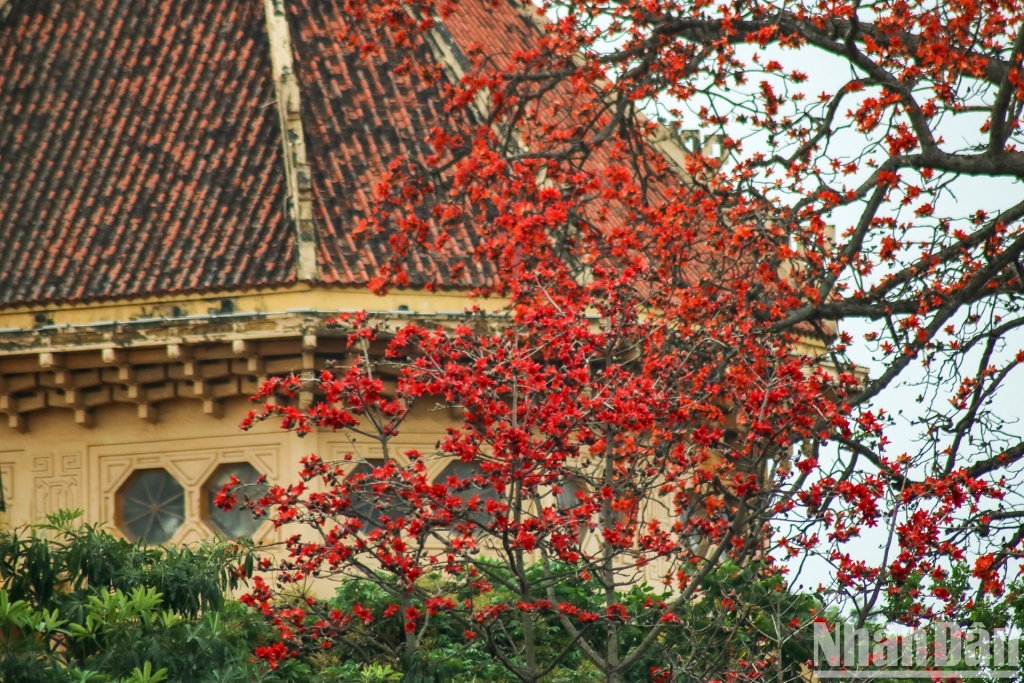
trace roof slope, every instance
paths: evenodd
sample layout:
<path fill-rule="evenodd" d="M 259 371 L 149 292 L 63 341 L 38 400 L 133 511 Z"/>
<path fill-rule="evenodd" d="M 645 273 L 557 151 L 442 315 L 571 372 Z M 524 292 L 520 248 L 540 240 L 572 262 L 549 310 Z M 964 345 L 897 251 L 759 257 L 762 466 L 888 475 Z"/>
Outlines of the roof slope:
<path fill-rule="evenodd" d="M 295 227 L 285 213 L 287 184 L 263 0 L 13 0 L 13 13 L 0 23 L 0 308 L 207 291 L 237 291 L 296 282 Z M 312 193 L 320 281 L 336 285 L 366 285 L 389 256 L 388 235 L 356 238 L 356 228 L 371 209 L 374 187 L 389 163 L 402 154 L 422 162 L 433 152 L 424 141 L 446 114 L 438 87 L 394 72 L 404 53 L 366 60 L 336 39 L 345 17 L 345 0 L 286 0 Z M 456 52 L 478 43 L 500 53 L 527 47 L 537 38 L 535 28 L 508 2 L 466 0 L 444 26 Z M 447 242 L 445 255 L 412 254 L 409 270 L 411 284 L 468 287 L 486 283 L 491 275 L 486 265 L 473 264 L 473 231 L 464 230 Z M 423 59 L 434 60 L 428 46 L 418 45 Z"/>
<path fill-rule="evenodd" d="M 207 290 L 225 290 L 282 284 L 294 281 L 293 234 L 283 217 L 284 171 L 262 5 L 259 0 L 186 2 L 158 0 L 15 0 L 12 11 L 0 28 L 0 307 Z"/>
<path fill-rule="evenodd" d="M 356 241 L 351 232 L 370 211 L 374 188 L 391 160 L 403 156 L 422 161 L 434 152 L 425 142 L 430 132 L 445 116 L 441 93 L 436 86 L 419 81 L 413 74 L 397 75 L 394 69 L 405 55 L 384 46 L 385 53 L 381 58 L 365 59 L 357 51 L 341 47 L 336 36 L 345 19 L 345 0 L 288 0 L 288 9 L 298 77 L 302 94 L 302 114 L 313 184 L 314 217 L 318 238 L 320 272 L 325 283 L 364 284 L 374 276 L 376 268 L 387 260 L 388 245 L 385 236 Z M 446 260 L 434 259 L 423 253 L 412 254 L 409 273 L 413 286 L 433 282 L 447 287 L 481 285 L 487 276 L 483 266 L 469 267 L 460 277 L 453 278 L 448 266 L 469 258 L 473 244 L 469 233 L 453 234 Z M 418 39 L 418 57 L 425 61 L 435 60 L 428 47 Z"/>

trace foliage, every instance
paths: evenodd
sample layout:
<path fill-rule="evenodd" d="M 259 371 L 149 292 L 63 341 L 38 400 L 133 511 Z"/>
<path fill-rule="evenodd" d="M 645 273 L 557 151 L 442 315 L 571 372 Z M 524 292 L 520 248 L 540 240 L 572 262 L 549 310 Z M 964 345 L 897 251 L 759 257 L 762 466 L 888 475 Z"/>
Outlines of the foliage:
<path fill-rule="evenodd" d="M 1024 359 L 1011 337 L 1021 326 L 1024 201 L 977 191 L 958 203 L 964 177 L 1017 182 L 1024 174 L 1020 116 L 1024 106 L 1024 10 L 1017 0 L 829 2 L 778 0 L 713 4 L 698 0 L 553 0 L 517 8 L 535 19 L 532 34 L 510 3 L 469 0 L 351 0 L 338 48 L 382 66 L 410 87 L 438 82 L 448 118 L 423 138 L 435 153 L 420 161 L 398 157 L 382 175 L 358 234 L 388 245 L 389 259 L 371 285 L 379 291 L 410 284 L 410 266 L 425 257 L 460 258 L 452 238 L 465 235 L 465 261 L 450 270 L 493 300 L 447 328 L 398 327 L 361 315 L 338 318 L 350 348 L 337 371 L 268 381 L 243 426 L 275 416 L 301 435 L 315 428 L 339 429 L 384 453 L 379 461 L 306 459 L 301 484 L 276 487 L 252 504 L 281 525 L 301 525 L 274 577 L 284 586 L 322 575 L 361 578 L 390 591 L 408 657 L 420 650 L 440 614 L 460 621 L 462 648 L 480 640 L 506 671 L 527 683 L 543 679 L 580 653 L 603 680 L 619 683 L 650 663 L 652 679 L 686 679 L 660 645 L 691 605 L 707 603 L 708 580 L 725 564 L 760 567 L 766 581 L 809 559 L 830 569 L 817 590 L 863 625 L 882 618 L 911 624 L 961 613 L 984 601 L 1007 600 L 1006 581 L 1024 541 L 1024 509 L 1013 495 L 1024 459 L 1024 443 L 998 406 Z M 357 605 L 313 618 L 300 606 L 276 607 L 270 585 L 259 582 L 249 601 L 274 617 L 285 641 L 336 640 L 373 617 Z M 707 676 L 746 681 L 786 673 L 771 646 L 742 657 L 731 639 Z M 410 413 L 439 406 L 462 416 L 429 453 L 403 448 L 402 427 Z M 917 406 L 900 401 L 916 438 L 894 454 L 885 428 L 894 421 L 881 404 L 901 381 L 916 384 Z M 623 601 L 646 578 L 666 594 L 638 612 Z M 672 143 L 688 125 L 726 150 L 721 155 Z M 870 379 L 852 362 L 854 328 L 878 368 Z M 878 558 L 864 558 L 848 545 L 868 529 L 882 541 Z M 429 60 L 428 43 L 462 52 L 446 70 Z M 831 71 L 822 93 L 809 90 L 807 68 L 819 62 Z M 730 599 L 718 607 L 722 624 L 748 608 Z M 458 37 L 469 21 L 489 45 L 469 45 Z M 966 561 L 970 591 L 945 586 Z M 286 400 L 301 390 L 318 394 L 308 409 Z M 454 461 L 463 467 L 438 482 L 430 474 Z M 581 590 L 563 599 L 558 587 L 577 578 Z M 281 648 L 265 654 L 277 663 L 290 653 Z"/>
<path fill-rule="evenodd" d="M 759 566 L 740 568 L 726 564 L 706 579 L 703 598 L 680 611 L 680 621 L 667 630 L 655 649 L 625 677 L 625 681 L 647 681 L 650 669 L 669 659 L 676 674 L 695 678 L 722 667 L 715 654 L 729 652 L 731 656 L 752 658 L 767 647 L 775 648 L 790 676 L 797 672 L 801 663 L 811 658 L 811 624 L 819 615 L 820 603 L 810 596 L 793 595 L 775 576 L 763 577 Z M 410 656 L 404 649 L 404 618 L 393 609 L 395 595 L 400 593 L 385 574 L 377 581 L 346 579 L 332 600 L 301 602 L 308 616 L 328 620 L 332 611 L 363 614 L 362 621 L 337 634 L 325 656 L 340 663 L 322 669 L 321 675 L 333 674 L 345 679 L 357 679 L 358 662 L 364 662 L 363 677 L 381 666 L 396 666 L 404 673 L 406 682 L 417 680 L 468 683 L 475 680 L 510 682 L 515 680 L 485 638 L 465 639 L 463 618 L 450 611 L 436 613 L 425 630 L 418 650 Z M 551 659 L 555 653 L 565 652 L 545 679 L 562 683 L 581 683 L 601 680 L 601 675 L 562 632 L 553 613 L 541 610 L 534 621 L 540 658 Z M 622 634 L 626 643 L 642 638 L 652 603 L 662 597 L 650 585 L 636 585 L 618 599 L 635 620 Z M 576 576 L 559 583 L 556 592 L 559 600 L 601 608 L 596 582 Z M 505 614 L 492 626 L 503 633 L 505 647 L 521 641 L 523 626 L 519 617 Z M 290 644 L 307 658 L 324 652 L 323 641 L 310 632 Z M 515 596 L 500 587 L 488 595 L 476 598 L 477 610 L 502 604 Z M 420 580 L 427 593 L 434 593 L 442 577 L 432 576 Z M 744 612 L 721 610 L 722 603 L 728 601 L 747 606 Z M 414 608 L 426 613 L 426 598 L 411 601 Z M 490 563 L 493 574 L 509 574 L 498 563 Z M 542 566 L 530 566 L 529 573 L 538 576 L 544 573 Z M 454 601 L 464 600 L 465 594 L 451 594 Z"/>
<path fill-rule="evenodd" d="M 724 374 L 717 383 L 708 383 L 706 359 L 718 353 L 712 334 L 736 335 L 724 326 L 681 330 L 672 319 L 647 317 L 627 300 L 609 313 L 608 327 L 593 327 L 584 300 L 565 299 L 556 304 L 537 304 L 527 318 L 482 335 L 463 325 L 451 333 L 406 327 L 390 338 L 385 354 L 401 371 L 395 398 L 385 397 L 369 352 L 337 378 L 326 370 L 319 380 L 325 399 L 307 413 L 268 403 L 267 415 L 280 411 L 301 432 L 317 424 L 375 436 L 386 459 L 354 477 L 345 465 L 307 457 L 301 485 L 274 487 L 251 505 L 271 509 L 276 524 L 300 522 L 323 531 L 318 540 L 291 537 L 278 580 L 287 584 L 318 575 L 323 567 L 340 576 L 378 580 L 369 567 L 378 566 L 394 579 L 394 611 L 404 617 L 403 647 L 410 656 L 421 649 L 431 618 L 441 611 L 460 619 L 464 639 L 481 638 L 502 666 L 524 681 L 538 680 L 580 653 L 610 681 L 643 668 L 690 603 L 703 600 L 706 580 L 725 560 L 744 567 L 763 554 L 763 526 L 790 474 L 771 464 L 801 434 L 810 436 L 821 414 L 843 419 L 836 403 L 823 389 L 824 375 L 785 353 L 752 344 L 751 355 L 768 354 L 763 374 Z M 466 412 L 461 429 L 451 428 L 434 455 L 398 450 L 392 441 L 413 402 L 438 396 Z M 366 617 L 358 611 L 331 613 L 308 623 L 304 607 L 276 610 L 275 619 L 286 641 L 307 627 L 328 641 Z M 633 614 L 621 601 L 651 566 L 670 593 Z M 753 426 L 745 439 L 726 435 L 727 407 L 742 397 Z M 428 466 L 435 457 L 474 468 L 433 482 Z M 550 652 L 544 644 L 558 641 L 539 630 L 539 614 L 550 612 L 567 648 Z M 274 614 L 273 597 L 258 576 L 249 603 Z M 702 349 L 683 363 L 672 342 L 685 334 Z M 768 644 L 755 659 L 757 667 L 778 668 L 779 660 Z M 587 588 L 563 600 L 558 588 L 579 575 Z M 373 343 L 378 331 L 365 327 L 349 341 Z M 269 381 L 263 392 L 294 388 L 297 381 Z M 503 599 L 497 604 L 476 604 L 477 597 L 497 594 Z M 605 290 L 603 308 L 619 301 L 615 290 Z M 716 674 L 733 673 L 731 659 L 724 657 Z M 433 573 L 442 579 L 428 588 L 418 580 Z M 229 505 L 236 494 L 224 491 L 219 503 Z M 675 675 L 665 661 L 655 675 Z M 518 620 L 521 628 L 510 631 L 505 620 Z M 278 659 L 288 653 L 280 649 L 264 653 Z M 768 487 L 758 474 L 772 471 Z M 321 480 L 308 494 L 304 482 Z M 778 568 L 761 565 L 769 577 Z"/>
<path fill-rule="evenodd" d="M 265 667 L 251 661 L 253 649 L 270 637 L 263 621 L 227 594 L 238 587 L 242 574 L 232 568 L 246 565 L 246 555 L 235 548 L 212 544 L 191 548 L 157 548 L 131 543 L 90 525 L 78 526 L 79 510 L 51 515 L 48 525 L 0 533 L 0 680 L 46 683 L 72 681 L 129 681 L 133 683 L 156 683 L 160 681 L 278 681 L 283 677 L 262 671 Z"/>

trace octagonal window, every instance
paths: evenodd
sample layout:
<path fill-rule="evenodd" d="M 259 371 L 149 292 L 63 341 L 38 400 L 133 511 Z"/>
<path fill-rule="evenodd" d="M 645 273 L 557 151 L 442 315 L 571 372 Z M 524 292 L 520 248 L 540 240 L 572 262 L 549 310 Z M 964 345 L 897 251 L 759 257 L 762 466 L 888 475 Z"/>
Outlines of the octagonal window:
<path fill-rule="evenodd" d="M 581 481 L 575 478 L 571 478 L 559 483 L 560 492 L 556 496 L 556 501 L 560 510 L 564 512 L 568 512 L 579 506 L 583 503 L 580 496 L 585 496 L 590 493 L 585 484 Z M 589 531 L 586 522 L 579 524 L 578 539 L 581 544 Z"/>
<path fill-rule="evenodd" d="M 679 541 L 697 555 L 701 555 L 716 544 L 716 539 L 700 526 L 720 527 L 723 522 L 727 525 L 717 543 L 727 539 L 733 533 L 729 530 L 734 520 L 734 512 L 728 505 L 724 505 L 711 515 L 703 504 L 691 502 L 687 508 L 683 509 L 679 517 L 683 531 Z"/>
<path fill-rule="evenodd" d="M 370 528 L 379 528 L 381 524 L 381 518 L 386 515 L 393 518 L 400 515 L 407 508 L 400 496 L 394 493 L 389 493 L 379 496 L 373 493 L 367 485 L 365 490 L 355 492 L 352 496 L 352 515 L 360 519 Z M 367 477 L 372 474 L 373 470 L 384 466 L 384 460 L 376 459 L 358 463 L 346 477 L 351 482 L 354 478 Z"/>
<path fill-rule="evenodd" d="M 559 508 L 565 511 L 570 510 L 582 504 L 580 496 L 588 493 L 587 488 L 578 480 L 574 478 L 565 481 L 559 484 L 560 491 L 556 497 Z"/>
<path fill-rule="evenodd" d="M 261 473 L 249 463 L 232 463 L 219 466 L 204 485 L 207 521 L 227 538 L 235 539 L 252 536 L 263 523 L 264 518 L 255 516 L 245 505 L 246 500 L 255 500 L 265 495 L 269 488 L 266 484 L 258 483 Z M 237 495 L 237 504 L 230 510 L 222 510 L 215 505 L 215 498 L 232 477 L 236 478 L 241 486 L 233 492 Z"/>
<path fill-rule="evenodd" d="M 152 469 L 135 472 L 119 490 L 115 500 L 118 524 L 119 529 L 131 540 L 139 540 L 156 544 L 166 543 L 183 523 L 185 516 L 185 499 L 183 487 L 165 469 Z"/>
<path fill-rule="evenodd" d="M 455 493 L 464 503 L 468 503 L 474 496 L 479 496 L 480 500 L 479 511 L 468 514 L 468 518 L 481 525 L 487 524 L 491 517 L 483 510 L 487 500 L 498 500 L 498 494 L 489 484 L 483 487 L 473 484 Z M 484 472 L 478 463 L 472 462 L 468 463 L 456 460 L 448 465 L 435 480 L 440 483 L 447 483 L 448 477 L 456 477 L 460 483 Z"/>
<path fill-rule="evenodd" d="M 687 508 L 682 511 L 679 517 L 681 524 L 683 530 L 680 537 L 681 544 L 688 549 L 695 555 L 699 555 L 703 539 L 701 529 L 695 525 L 691 525 L 691 520 L 696 519 L 700 517 L 699 511 L 695 508 L 693 510 Z"/>

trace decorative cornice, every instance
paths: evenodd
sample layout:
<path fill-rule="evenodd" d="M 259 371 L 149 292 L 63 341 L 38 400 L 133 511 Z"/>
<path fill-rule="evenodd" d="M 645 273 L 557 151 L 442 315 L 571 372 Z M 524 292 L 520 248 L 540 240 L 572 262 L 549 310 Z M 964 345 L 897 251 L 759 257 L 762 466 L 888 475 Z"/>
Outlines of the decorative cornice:
<path fill-rule="evenodd" d="M 80 427 L 93 427 L 95 411 L 111 404 L 134 404 L 140 419 L 157 423 L 161 403 L 178 399 L 192 400 L 208 416 L 222 418 L 224 401 L 238 396 L 251 396 L 267 377 L 297 374 L 309 380 L 330 362 L 345 364 L 351 352 L 347 340 L 347 331 L 327 324 L 338 312 L 319 310 L 294 310 L 280 312 L 197 315 L 184 318 L 157 319 L 58 326 L 43 330 L 27 330 L 0 335 L 0 418 L 6 417 L 6 429 L 25 433 L 32 413 L 53 408 L 65 410 Z M 449 312 L 425 313 L 399 310 L 374 312 L 374 316 L 399 323 L 417 320 L 450 327 L 467 322 L 467 313 Z M 300 408 L 308 407 L 314 399 L 313 391 L 302 390 L 295 400 Z M 500 315 L 486 318 L 486 324 L 503 324 L 504 318 Z M 383 347 L 374 348 L 370 352 L 383 353 Z M 0 424 L 0 441 L 5 428 Z"/>
<path fill-rule="evenodd" d="M 460 290 L 443 290 L 430 292 L 414 289 L 394 290 L 385 295 L 375 295 L 368 288 L 319 283 L 299 283 L 275 289 L 207 292 L 203 294 L 180 295 L 70 304 L 55 306 L 0 310 L 0 353 L 7 337 L 29 331 L 45 335 L 69 325 L 76 326 L 104 324 L 117 320 L 124 325 L 132 325 L 148 319 L 179 319 L 194 316 L 255 313 L 307 309 L 331 310 L 393 310 L 419 312 L 428 315 L 445 311 L 461 311 L 472 304 L 488 310 L 499 310 L 508 303 L 503 299 L 471 300 L 467 292 Z"/>
<path fill-rule="evenodd" d="M 287 214 L 296 227 L 296 249 L 297 279 L 301 281 L 313 281 L 319 278 L 316 235 L 312 214 L 312 199 L 311 174 L 306 153 L 306 141 L 301 116 L 301 92 L 294 66 L 294 54 L 284 0 L 264 0 L 266 23 L 281 132 L 287 187 Z"/>

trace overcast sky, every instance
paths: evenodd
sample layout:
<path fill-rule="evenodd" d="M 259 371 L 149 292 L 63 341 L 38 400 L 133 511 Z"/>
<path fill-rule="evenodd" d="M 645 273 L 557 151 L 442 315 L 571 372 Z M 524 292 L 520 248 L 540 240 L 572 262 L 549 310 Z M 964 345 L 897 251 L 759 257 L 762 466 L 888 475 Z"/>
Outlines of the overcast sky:
<path fill-rule="evenodd" d="M 992 214 L 1019 202 L 1024 196 L 1024 184 L 1007 179 L 962 177 L 950 186 L 954 196 L 944 196 L 935 214 L 946 216 L 967 216 L 980 209 Z M 916 363 L 909 367 L 899 382 L 887 389 L 874 403 L 896 417 L 896 424 L 886 431 L 892 443 L 886 452 L 894 456 L 905 452 L 916 453 L 919 431 L 910 424 L 919 413 L 921 388 L 913 385 L 924 375 L 920 365 Z M 833 93 L 852 76 L 846 63 L 822 53 L 783 51 L 776 49 L 760 52 L 767 59 L 776 59 L 788 70 L 797 68 L 807 74 L 808 80 L 801 89 L 811 101 L 822 92 Z M 1024 435 L 1021 423 L 1024 418 L 1024 372 L 1019 367 L 995 400 L 994 407 L 1005 420 L 1008 427 L 1019 438 Z M 944 123 L 937 132 L 949 142 L 951 152 L 981 141 L 980 127 L 984 119 L 975 115 Z M 848 321 L 841 328 L 854 335 L 855 341 L 851 354 L 853 360 L 867 368 L 871 376 L 879 376 L 885 367 L 874 358 L 862 335 L 878 326 L 868 322 Z M 888 526 L 866 529 L 861 538 L 851 542 L 846 548 L 854 555 L 869 561 L 880 562 L 888 535 Z M 794 576 L 794 584 L 813 590 L 826 574 L 832 577 L 831 569 L 823 562 L 812 561 L 805 564 L 800 576 Z M 840 156 L 856 157 L 865 142 L 861 133 L 838 134 L 830 149 Z M 861 205 L 835 211 L 830 220 L 839 235 L 859 218 Z M 1019 330 L 1008 339 L 1001 355 L 1004 359 L 1024 348 L 1024 331 Z M 756 137 L 745 141 L 745 154 L 765 148 Z M 947 402 L 953 387 L 945 387 L 934 400 Z M 746 87 L 755 89 L 763 77 L 755 74 Z M 750 131 L 734 129 L 733 135 L 746 137 Z M 850 186 L 856 186 L 856 180 L 851 178 Z"/>

